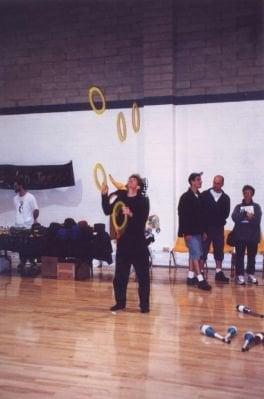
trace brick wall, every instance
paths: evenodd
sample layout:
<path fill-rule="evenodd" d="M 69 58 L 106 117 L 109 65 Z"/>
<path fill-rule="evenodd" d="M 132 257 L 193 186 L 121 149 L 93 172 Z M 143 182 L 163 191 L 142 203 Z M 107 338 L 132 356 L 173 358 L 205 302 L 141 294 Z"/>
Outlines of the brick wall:
<path fill-rule="evenodd" d="M 240 92 L 245 91 L 264 90 L 264 41 L 263 20 L 264 2 L 260 0 L 247 0 L 195 1 L 187 1 L 178 3 L 174 11 L 175 35 L 174 49 L 175 59 L 175 94 L 180 96 L 189 95 L 197 95 Z"/>
<path fill-rule="evenodd" d="M 113 100 L 142 97 L 142 18 L 139 1 L 125 0 L 120 7 L 120 1 L 66 1 L 46 1 L 31 2 L 23 1 L 13 6 L 11 0 L 10 5 L 0 12 L 0 38 L 1 42 L 0 59 L 0 78 L 1 84 L 0 107 L 9 106 L 75 103 L 86 102 L 87 96 L 87 87 L 96 84 L 104 88 L 109 100 Z"/>
<path fill-rule="evenodd" d="M 174 66 L 173 51 L 173 0 L 159 1 L 145 0 L 143 13 L 144 17 L 143 30 L 143 68 L 144 90 L 144 97 L 163 96 L 173 95 Z"/>
<path fill-rule="evenodd" d="M 122 100 L 175 95 L 182 96 L 258 91 L 264 89 L 263 66 L 264 59 L 263 42 L 263 0 L 72 0 L 7 0 L 0 2 L 0 108 L 33 105 L 87 103 L 87 87 L 97 84 L 104 89 L 108 100 Z"/>

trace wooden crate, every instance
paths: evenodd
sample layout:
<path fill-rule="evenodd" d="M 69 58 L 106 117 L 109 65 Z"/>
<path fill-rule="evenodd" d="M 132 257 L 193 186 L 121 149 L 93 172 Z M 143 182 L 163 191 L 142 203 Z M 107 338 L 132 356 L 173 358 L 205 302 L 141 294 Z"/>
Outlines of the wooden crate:
<path fill-rule="evenodd" d="M 57 265 L 57 277 L 58 279 L 69 280 L 75 280 L 75 275 L 76 263 L 70 263 L 62 262 L 58 262 Z"/>
<path fill-rule="evenodd" d="M 43 256 L 42 255 L 41 262 L 41 271 L 42 277 L 53 278 L 57 278 L 57 267 L 58 259 L 57 257 Z"/>
<path fill-rule="evenodd" d="M 80 261 L 76 264 L 75 275 L 75 279 L 81 281 L 83 281 L 91 278 L 92 274 L 92 262 L 84 261 Z"/>

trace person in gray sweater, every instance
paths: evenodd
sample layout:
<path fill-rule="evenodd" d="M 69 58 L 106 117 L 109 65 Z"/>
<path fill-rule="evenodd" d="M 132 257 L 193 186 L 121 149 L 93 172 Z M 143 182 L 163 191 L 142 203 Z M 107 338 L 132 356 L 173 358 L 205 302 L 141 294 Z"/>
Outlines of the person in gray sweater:
<path fill-rule="evenodd" d="M 247 266 L 246 271 L 248 275 L 247 283 L 254 284 L 259 284 L 255 276 L 255 260 L 257 252 L 257 249 L 261 234 L 260 229 L 260 225 L 262 213 L 260 205 L 252 201 L 256 190 L 250 185 L 245 185 L 242 190 L 243 196 L 242 202 L 236 206 L 232 214 L 232 218 L 235 224 L 233 231 L 234 235 L 236 254 L 236 280 L 239 285 L 245 285 L 244 270 L 244 257 L 247 252 Z"/>

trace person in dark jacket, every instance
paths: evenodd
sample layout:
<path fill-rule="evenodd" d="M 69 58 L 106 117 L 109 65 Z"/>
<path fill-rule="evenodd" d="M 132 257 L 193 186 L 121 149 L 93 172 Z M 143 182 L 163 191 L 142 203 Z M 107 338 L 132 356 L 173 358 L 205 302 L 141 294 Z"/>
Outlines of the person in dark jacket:
<path fill-rule="evenodd" d="M 255 272 L 255 260 L 257 252 L 257 249 L 261 234 L 260 227 L 262 213 L 260 205 L 252 201 L 255 191 L 253 187 L 249 185 L 245 185 L 242 190 L 243 196 L 244 197 L 241 203 L 236 206 L 232 214 L 232 218 L 235 223 L 234 230 L 234 234 L 236 254 L 236 280 L 239 285 L 245 285 L 244 272 L 244 258 L 246 250 L 247 252 L 247 267 L 246 271 L 248 275 L 248 283 L 253 284 L 259 284 L 254 274 Z"/>
<path fill-rule="evenodd" d="M 230 211 L 230 198 L 222 189 L 224 182 L 224 177 L 220 175 L 214 176 L 212 187 L 201 194 L 201 198 L 203 202 L 207 238 L 203 242 L 203 262 L 206 262 L 211 243 L 213 246 L 213 250 L 216 267 L 215 281 L 229 283 L 229 278 L 225 276 L 222 270 L 222 262 L 224 258 L 224 226 L 229 215 Z"/>
<path fill-rule="evenodd" d="M 141 313 L 149 312 L 150 279 L 149 272 L 149 254 L 145 237 L 145 226 L 149 213 L 149 201 L 147 197 L 143 195 L 144 182 L 139 175 L 134 174 L 129 177 L 127 185 L 127 190 L 120 190 L 115 193 L 117 197 L 114 202 L 110 204 L 110 196 L 108 196 L 108 187 L 103 184 L 102 189 L 102 206 L 105 214 L 110 215 L 116 202 L 121 200 L 124 204 L 122 211 L 123 215 L 127 215 L 128 221 L 124 231 L 117 239 L 116 264 L 115 275 L 113 283 L 115 295 L 116 304 L 111 307 L 112 312 L 126 307 L 126 297 L 127 287 L 131 265 L 134 266 L 138 281 L 139 286 L 138 290 Z"/>
<path fill-rule="evenodd" d="M 192 173 L 188 179 L 190 186 L 189 190 L 182 195 L 179 201 L 178 207 L 179 221 L 179 227 L 178 236 L 183 237 L 189 250 L 189 270 L 186 285 L 196 285 L 197 283 L 198 288 L 205 290 L 211 290 L 211 287 L 205 279 L 201 271 L 201 260 L 203 252 L 202 249 L 202 241 L 205 237 L 205 227 L 201 197 L 199 190 L 201 188 L 202 182 L 201 178 L 202 173 Z"/>

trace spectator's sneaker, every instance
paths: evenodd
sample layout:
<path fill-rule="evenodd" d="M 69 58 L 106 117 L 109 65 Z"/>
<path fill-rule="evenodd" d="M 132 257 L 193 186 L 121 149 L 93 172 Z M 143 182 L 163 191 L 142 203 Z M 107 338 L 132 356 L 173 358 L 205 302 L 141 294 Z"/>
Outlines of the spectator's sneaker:
<path fill-rule="evenodd" d="M 198 281 L 198 288 L 203 290 L 210 291 L 212 288 L 208 283 L 206 280 L 201 280 L 203 281 Z"/>
<path fill-rule="evenodd" d="M 244 276 L 240 275 L 236 278 L 236 283 L 239 285 L 245 286 L 245 281 Z"/>
<path fill-rule="evenodd" d="M 192 277 L 194 278 L 187 277 L 186 282 L 186 284 L 190 286 L 194 286 L 198 284 L 198 280 L 197 277 Z"/>
<path fill-rule="evenodd" d="M 225 276 L 225 275 L 222 270 L 218 272 L 215 275 L 215 280 L 216 282 L 220 282 L 229 283 L 229 278 Z"/>
<path fill-rule="evenodd" d="M 249 276 L 248 274 L 248 278 L 247 281 L 249 284 L 253 284 L 258 285 L 258 281 L 254 275 L 250 274 Z"/>

